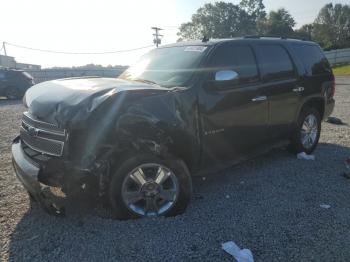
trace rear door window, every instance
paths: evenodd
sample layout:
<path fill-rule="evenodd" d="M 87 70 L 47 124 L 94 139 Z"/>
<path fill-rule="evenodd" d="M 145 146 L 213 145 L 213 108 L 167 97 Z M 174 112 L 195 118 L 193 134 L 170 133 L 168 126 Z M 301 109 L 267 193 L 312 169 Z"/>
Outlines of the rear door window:
<path fill-rule="evenodd" d="M 218 48 L 213 55 L 209 63 L 209 65 L 214 73 L 221 70 L 233 70 L 237 72 L 239 76 L 239 80 L 240 84 L 244 84 L 251 83 L 258 81 L 259 79 L 258 71 L 255 56 L 251 47 L 247 45 L 240 45 L 226 44 L 219 47 Z"/>
<path fill-rule="evenodd" d="M 265 80 L 270 81 L 274 81 L 281 80 L 290 79 L 295 77 L 294 67 L 289 55 L 286 50 L 281 45 L 273 44 L 269 45 L 260 45 L 259 47 L 262 61 L 261 61 L 264 77 Z"/>
<path fill-rule="evenodd" d="M 319 47 L 315 45 L 310 45 L 295 44 L 294 49 L 297 54 L 299 58 L 302 62 L 305 68 L 307 75 L 318 75 L 331 72 L 330 71 L 330 66 L 327 59 L 326 58 Z"/>

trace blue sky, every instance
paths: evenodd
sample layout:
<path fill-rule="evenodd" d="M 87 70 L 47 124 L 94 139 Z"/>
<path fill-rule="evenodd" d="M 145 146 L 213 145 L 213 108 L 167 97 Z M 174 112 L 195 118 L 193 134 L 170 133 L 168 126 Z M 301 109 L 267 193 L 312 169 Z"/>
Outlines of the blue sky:
<path fill-rule="evenodd" d="M 215 1 L 201 0 L 149 0 L 145 1 L 127 0 L 27 0 L 0 0 L 1 11 L 0 22 L 0 40 L 21 45 L 38 48 L 62 51 L 85 52 L 97 52 L 129 49 L 152 44 L 152 33 L 151 26 L 159 26 L 165 29 L 163 43 L 170 43 L 176 41 L 177 28 L 181 23 L 189 21 L 192 14 L 205 3 Z M 112 64 L 131 64 L 147 50 L 136 51 L 128 53 L 108 55 L 68 55 L 41 53 L 7 46 L 8 55 L 15 56 L 18 62 L 23 62 L 40 64 L 45 67 L 58 66 L 74 66 L 92 63 L 105 65 Z M 297 27 L 313 21 L 321 7 L 328 2 L 350 4 L 350 0 L 339 0 L 335 1 L 327 0 L 264 0 L 267 11 L 284 7 L 292 14 L 297 23 Z M 238 4 L 239 0 L 230 2 Z"/>

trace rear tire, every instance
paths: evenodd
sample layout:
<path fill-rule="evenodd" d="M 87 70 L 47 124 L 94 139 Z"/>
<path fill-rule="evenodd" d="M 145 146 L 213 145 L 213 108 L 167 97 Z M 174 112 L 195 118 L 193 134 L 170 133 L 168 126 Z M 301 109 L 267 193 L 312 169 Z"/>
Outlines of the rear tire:
<path fill-rule="evenodd" d="M 192 192 L 192 183 L 189 171 L 183 161 L 175 158 L 162 159 L 152 155 L 141 155 L 127 159 L 116 171 L 111 180 L 109 190 L 109 198 L 113 213 L 115 218 L 122 220 L 133 218 L 147 217 L 152 216 L 174 216 L 183 213 L 190 201 Z M 157 181 L 157 175 L 159 171 L 159 167 L 164 169 L 167 175 L 163 182 L 170 185 L 174 180 L 176 185 L 173 185 L 175 189 L 171 188 L 172 192 L 176 192 L 173 199 L 169 201 L 169 205 L 165 200 L 161 198 L 161 193 L 171 189 L 164 189 L 162 182 Z M 135 188 L 129 192 L 125 189 L 130 181 L 133 184 L 135 178 L 133 172 L 140 167 L 146 168 L 144 176 L 146 183 L 136 183 L 136 190 L 135 185 L 130 185 Z M 134 204 L 128 203 L 127 194 L 141 191 L 141 199 Z M 147 212 L 147 201 L 152 197 L 156 200 L 153 200 L 156 205 L 152 205 L 152 212 Z M 159 189 L 153 189 L 151 196 L 146 194 L 150 193 L 148 187 L 145 188 L 146 184 L 152 186 L 159 187 Z M 147 169 L 147 164 L 151 169 L 158 170 L 154 176 Z M 153 211 L 159 207 L 158 211 L 154 212 Z M 154 178 L 152 181 L 152 175 Z M 145 206 L 143 211 L 143 206 Z"/>
<path fill-rule="evenodd" d="M 298 153 L 303 152 L 310 154 L 314 151 L 317 146 L 319 140 L 321 129 L 321 117 L 319 111 L 312 107 L 304 107 L 301 112 L 298 119 L 297 123 L 296 128 L 292 136 L 290 145 L 289 146 L 289 150 L 294 153 Z"/>

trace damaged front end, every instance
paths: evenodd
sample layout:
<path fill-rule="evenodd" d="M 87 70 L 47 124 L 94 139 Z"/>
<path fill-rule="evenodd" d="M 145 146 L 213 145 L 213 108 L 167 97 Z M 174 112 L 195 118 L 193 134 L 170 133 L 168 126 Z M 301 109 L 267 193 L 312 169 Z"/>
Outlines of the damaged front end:
<path fill-rule="evenodd" d="M 31 197 L 36 201 L 38 201 L 45 211 L 51 214 L 59 216 L 63 216 L 65 213 L 64 209 L 59 206 L 57 202 L 52 201 L 52 196 L 48 195 L 39 180 L 39 175 L 41 171 L 39 166 L 28 158 L 24 152 L 22 146 L 23 146 L 19 136 L 13 141 L 12 148 L 12 161 L 15 172 L 18 178 L 26 189 Z"/>
<path fill-rule="evenodd" d="M 50 155 L 46 150 L 44 154 L 43 149 L 40 143 L 40 134 L 37 134 L 37 142 L 35 150 L 32 143 L 23 135 L 25 131 L 21 131 L 21 135 L 15 138 L 12 144 L 12 162 L 16 175 L 28 192 L 32 200 L 39 203 L 42 208 L 49 214 L 57 216 L 65 216 L 65 209 L 62 200 L 67 194 L 76 192 L 87 187 L 94 190 L 94 192 L 100 196 L 104 196 L 107 190 L 109 171 L 109 161 L 101 159 L 97 160 L 87 167 L 84 167 L 70 160 L 66 157 Z M 57 195 L 56 190 L 51 190 L 59 188 L 63 194 Z M 108 150 L 103 157 L 107 158 Z"/>
<path fill-rule="evenodd" d="M 65 215 L 64 208 L 48 188 L 55 187 L 60 188 L 65 195 L 86 188 L 102 197 L 106 196 L 111 175 L 111 170 L 115 170 L 127 155 L 138 153 L 149 153 L 163 156 L 180 152 L 183 148 L 182 144 L 190 145 L 195 139 L 187 138 L 194 135 L 188 130 L 197 130 L 191 125 L 195 124 L 189 114 L 181 111 L 185 108 L 190 112 L 193 107 L 192 102 L 183 105 L 180 98 L 174 95 L 177 91 L 146 84 L 114 79 L 87 78 L 50 81 L 37 85 L 28 90 L 23 102 L 29 111 L 23 113 L 20 129 L 20 136 L 13 141 L 12 147 L 13 165 L 17 176 L 29 193 L 48 213 L 59 216 Z M 197 155 L 187 150 L 183 150 L 187 154 Z"/>
<path fill-rule="evenodd" d="M 109 109 L 113 111 L 113 115 L 108 116 L 102 111 L 111 106 L 110 101 L 115 100 L 113 95 L 128 84 L 114 79 L 87 78 L 82 80 L 78 78 L 46 82 L 35 86 L 28 91 L 24 98 L 24 104 L 28 111 L 23 113 L 20 129 L 20 136 L 14 139 L 12 146 L 12 160 L 15 172 L 18 178 L 22 183 L 32 198 L 36 200 L 48 213 L 59 216 L 64 215 L 64 208 L 51 192 L 50 188 L 60 188 L 64 194 L 75 192 L 87 187 L 94 190 L 100 196 L 104 196 L 108 185 L 109 165 L 108 157 L 113 151 L 114 147 L 101 142 L 110 130 L 110 125 L 118 110 L 114 107 Z M 106 121 L 102 121 L 106 117 L 110 118 Z"/>

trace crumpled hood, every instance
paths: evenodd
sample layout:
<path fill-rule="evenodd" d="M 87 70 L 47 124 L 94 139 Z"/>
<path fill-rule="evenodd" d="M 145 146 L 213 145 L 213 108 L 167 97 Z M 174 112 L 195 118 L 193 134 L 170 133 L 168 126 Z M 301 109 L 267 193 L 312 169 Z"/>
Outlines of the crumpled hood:
<path fill-rule="evenodd" d="M 137 82 L 133 82 L 120 79 L 112 78 L 87 77 L 83 78 L 76 78 L 62 79 L 44 82 L 36 85 L 27 90 L 24 100 L 24 103 L 28 106 L 29 112 L 40 120 L 52 123 L 61 126 L 66 122 L 79 115 L 80 118 L 86 117 L 101 104 L 109 98 L 118 94 L 119 92 L 131 90 L 152 90 L 158 92 L 170 91 L 168 89 L 157 86 Z"/>

